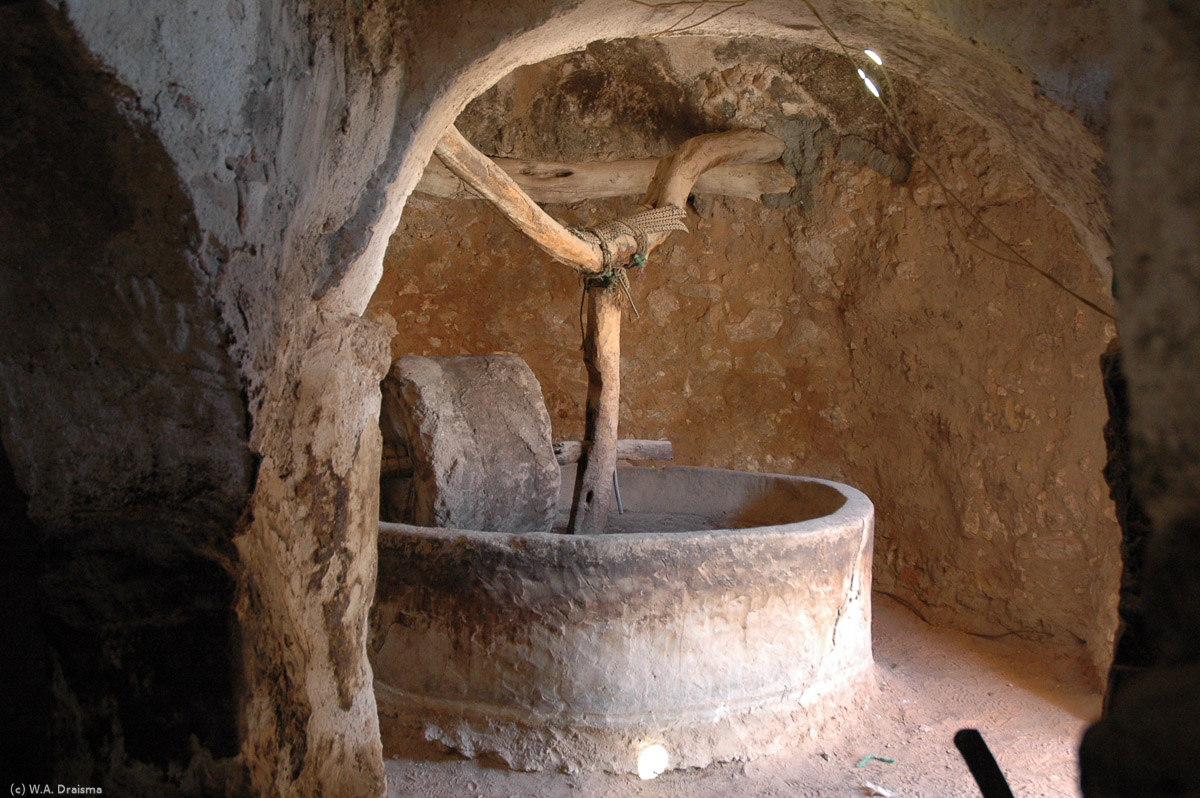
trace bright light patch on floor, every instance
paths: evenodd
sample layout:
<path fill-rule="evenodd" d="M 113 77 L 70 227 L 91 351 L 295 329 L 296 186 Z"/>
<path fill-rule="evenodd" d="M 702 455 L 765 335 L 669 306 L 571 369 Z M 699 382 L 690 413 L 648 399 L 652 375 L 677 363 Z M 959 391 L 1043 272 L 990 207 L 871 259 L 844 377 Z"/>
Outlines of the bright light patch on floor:
<path fill-rule="evenodd" d="M 638 774 L 642 780 L 652 779 L 662 774 L 667 769 L 669 758 L 667 750 L 660 744 L 652 744 L 643 749 L 638 756 L 637 765 Z"/>

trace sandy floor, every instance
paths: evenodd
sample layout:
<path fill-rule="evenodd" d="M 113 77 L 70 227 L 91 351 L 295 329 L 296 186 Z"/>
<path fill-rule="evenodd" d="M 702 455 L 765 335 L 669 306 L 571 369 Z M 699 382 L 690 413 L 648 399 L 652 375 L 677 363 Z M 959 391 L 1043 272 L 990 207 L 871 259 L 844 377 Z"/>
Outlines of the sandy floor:
<path fill-rule="evenodd" d="M 424 796 L 428 798 L 576 798 L 636 796 L 651 798 L 745 798 L 884 795 L 911 796 L 979 796 L 978 790 L 951 741 L 958 728 L 972 727 L 980 729 L 1018 798 L 1077 796 L 1076 747 L 1085 725 L 1099 713 L 1100 697 L 1084 686 L 1076 662 L 1047 654 L 1045 648 L 1014 639 L 987 640 L 929 627 L 891 599 L 875 595 L 874 645 L 881 689 L 863 721 L 851 727 L 837 739 L 799 743 L 793 750 L 748 762 L 728 763 L 703 770 L 673 771 L 645 783 L 634 776 L 511 772 L 495 761 L 473 761 L 431 750 L 418 758 L 390 760 L 387 764 L 389 796 Z M 895 761 L 889 764 L 875 758 L 857 766 L 868 753 Z"/>

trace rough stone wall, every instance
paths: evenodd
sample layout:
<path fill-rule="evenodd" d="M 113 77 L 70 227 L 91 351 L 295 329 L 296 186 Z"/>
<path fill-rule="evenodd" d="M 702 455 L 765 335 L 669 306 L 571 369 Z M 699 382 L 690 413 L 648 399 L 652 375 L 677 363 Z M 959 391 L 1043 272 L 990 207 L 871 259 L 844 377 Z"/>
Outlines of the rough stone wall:
<path fill-rule="evenodd" d="M 1101 131 L 1106 124 L 1108 96 L 1111 82 L 1109 16 L 1105 0 L 1079 0 L 1069 3 L 1046 3 L 1030 4 L 1021 0 L 991 0 L 987 2 L 959 3 L 952 0 L 904 0 L 917 18 L 932 18 L 954 34 L 980 48 L 995 49 L 1005 54 L 1030 78 L 1036 94 L 1047 96 L 1080 118 L 1091 128 Z"/>
<path fill-rule="evenodd" d="M 1152 662 L 1153 655 L 1148 634 L 1148 621 L 1143 593 L 1146 548 L 1152 532 L 1152 525 L 1134 485 L 1129 427 L 1130 415 L 1128 389 L 1122 365 L 1123 357 L 1119 340 L 1115 338 L 1101 359 L 1109 417 L 1104 430 L 1108 459 L 1104 471 L 1121 530 L 1121 549 L 1122 569 L 1118 608 L 1119 623 L 1113 659 L 1105 694 L 1109 700 L 1122 689 L 1120 682 L 1138 678 Z"/>
<path fill-rule="evenodd" d="M 878 505 L 876 587 L 923 602 L 932 618 L 989 634 L 1016 633 L 1071 646 L 1082 641 L 1098 675 L 1111 654 L 1118 568 L 1117 533 L 1103 478 L 1105 405 L 1097 359 L 1114 332 L 1112 324 L 1026 270 L 991 259 L 965 242 L 955 222 L 978 234 L 963 214 L 955 218 L 925 167 L 918 162 L 905 185 L 866 166 L 910 157 L 838 56 L 763 42 L 611 43 L 518 71 L 467 108 L 459 124 L 484 150 L 498 155 L 566 160 L 660 155 L 691 134 L 746 125 L 773 131 L 789 144 L 783 160 L 799 177 L 792 194 L 757 202 L 699 197 L 689 218 L 692 234 L 674 236 L 633 279 L 633 295 L 642 317 L 625 316 L 622 364 L 622 436 L 672 439 L 679 463 L 812 475 L 844 480 L 864 490 Z M 523 354 L 543 384 L 557 439 L 581 437 L 586 378 L 580 351 L 578 278 L 540 254 L 482 203 L 441 201 L 414 194 L 392 245 L 373 305 L 394 314 L 399 329 L 392 355 L 511 351 Z M 907 81 L 899 82 L 904 117 L 949 184 L 1027 255 L 1086 296 L 1102 296 L 1103 288 L 1067 222 L 1030 183 L 1010 151 Z M 635 199 L 552 208 L 563 221 L 581 225 L 629 210 Z"/>

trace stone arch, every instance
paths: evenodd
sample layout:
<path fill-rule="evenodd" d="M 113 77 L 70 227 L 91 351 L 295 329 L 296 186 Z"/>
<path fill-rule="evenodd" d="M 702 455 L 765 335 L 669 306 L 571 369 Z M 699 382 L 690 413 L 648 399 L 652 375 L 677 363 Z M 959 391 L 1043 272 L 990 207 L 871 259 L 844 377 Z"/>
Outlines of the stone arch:
<path fill-rule="evenodd" d="M 872 47 L 889 54 L 890 69 L 919 83 L 929 92 L 982 125 L 993 136 L 1015 150 L 1036 186 L 1068 220 L 1105 284 L 1110 278 L 1108 223 L 1100 177 L 1102 154 L 1098 140 L 1070 110 L 1089 117 L 1100 115 L 1107 78 L 1105 24 L 1099 9 L 1049 9 L 1046 24 L 1061 24 L 1075 33 L 1074 50 L 1050 47 L 1038 38 L 1014 33 L 1030 23 L 1013 7 L 989 16 L 989 32 L 1004 43 L 1003 55 L 972 36 L 965 41 L 954 29 L 981 25 L 970 3 L 948 4 L 939 12 L 880 7 L 871 0 L 846 0 L 824 10 L 823 17 L 850 47 Z M 439 135 L 473 98 L 515 68 L 581 49 L 593 41 L 636 37 L 669 29 L 676 18 L 626 0 L 588 0 L 524 26 L 491 21 L 483 8 L 443 40 L 430 37 L 430 58 L 415 54 L 416 62 L 445 64 L 439 83 L 399 104 L 398 117 L 417 121 L 412 130 L 395 135 L 364 199 L 338 236 L 358 244 L 345 248 L 346 259 L 334 267 L 344 277 L 336 292 L 339 306 L 362 312 L 377 281 L 384 248 Z M 836 45 L 805 9 L 785 0 L 760 0 L 708 22 L 703 33 L 717 37 L 758 36 L 833 50 Z M 481 46 L 476 31 L 485 25 L 496 34 Z M 1080 64 L 1074 80 L 1061 77 L 1072 64 Z M 1043 82 L 1057 87 L 1053 99 L 1039 88 Z"/>
<path fill-rule="evenodd" d="M 825 16 L 853 46 L 870 46 L 887 54 L 897 73 L 920 82 L 931 93 L 976 122 L 1015 151 L 1034 184 L 1067 219 L 1104 285 L 1110 274 L 1106 216 L 1100 177 L 1102 152 L 1093 132 L 1063 106 L 1070 104 L 1065 95 L 1079 86 L 1064 86 L 1057 101 L 1034 90 L 1040 78 L 1053 74 L 1059 65 L 1039 61 L 1035 46 L 1023 56 L 1006 57 L 963 40 L 943 27 L 946 20 L 916 15 L 911 9 L 882 11 L 871 3 L 843 3 Z M 407 197 L 440 134 L 472 98 L 514 68 L 580 49 L 592 41 L 643 35 L 655 19 L 633 3 L 582 3 L 510 38 L 490 42 L 473 57 L 469 45 L 431 101 L 406 113 L 421 122 L 413 132 L 395 140 L 378 176 L 380 187 L 372 204 L 364 202 L 341 235 L 362 241 L 361 232 L 374 224 L 375 237 L 341 266 L 346 276 L 340 301 L 357 310 L 364 306 L 376 284 L 386 238 L 380 233 L 395 229 Z M 820 27 L 797 25 L 793 18 L 807 13 L 785 4 L 763 2 L 741 14 L 732 13 L 714 22 L 708 33 L 718 36 L 756 35 L 832 49 Z M 1086 43 L 1084 61 L 1092 59 L 1095 70 L 1103 75 L 1103 36 Z M 922 64 L 938 63 L 936 71 Z"/>

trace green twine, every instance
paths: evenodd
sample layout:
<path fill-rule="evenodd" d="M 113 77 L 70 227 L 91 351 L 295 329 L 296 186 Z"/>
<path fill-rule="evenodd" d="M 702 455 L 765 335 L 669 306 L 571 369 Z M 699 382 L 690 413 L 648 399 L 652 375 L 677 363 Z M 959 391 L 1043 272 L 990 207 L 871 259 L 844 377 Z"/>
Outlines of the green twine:
<path fill-rule="evenodd" d="M 585 281 L 589 287 L 605 288 L 606 289 L 611 288 L 620 284 L 621 279 L 618 273 L 622 267 L 608 267 L 603 271 L 594 275 L 589 275 Z"/>
<path fill-rule="evenodd" d="M 623 291 L 636 317 L 640 319 L 640 314 L 633 299 L 628 278 L 625 267 L 618 266 L 609 268 L 597 275 L 588 277 L 585 282 L 586 286 L 590 288 L 594 287 L 609 290 L 618 287 Z"/>
<path fill-rule="evenodd" d="M 861 759 L 855 766 L 857 768 L 861 768 L 871 760 L 875 760 L 887 764 L 894 764 L 896 760 L 873 754 L 868 754 Z"/>

